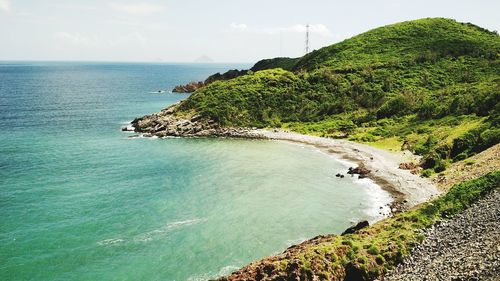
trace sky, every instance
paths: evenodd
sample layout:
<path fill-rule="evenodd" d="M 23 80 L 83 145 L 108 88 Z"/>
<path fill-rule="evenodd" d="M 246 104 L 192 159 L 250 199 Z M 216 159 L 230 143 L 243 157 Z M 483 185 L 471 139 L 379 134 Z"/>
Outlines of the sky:
<path fill-rule="evenodd" d="M 463 22 L 471 22 L 488 29 L 500 31 L 500 0 L 364 0 L 336 1 L 332 0 L 163 0 L 0 0 L 0 60 L 124 61 L 139 62 L 192 62 L 205 55 L 215 62 L 255 62 L 260 59 L 282 56 L 295 57 L 302 56 L 305 51 L 305 25 L 310 24 L 310 49 L 317 49 L 343 40 L 376 27 L 407 20 L 429 17 L 448 17 Z"/>

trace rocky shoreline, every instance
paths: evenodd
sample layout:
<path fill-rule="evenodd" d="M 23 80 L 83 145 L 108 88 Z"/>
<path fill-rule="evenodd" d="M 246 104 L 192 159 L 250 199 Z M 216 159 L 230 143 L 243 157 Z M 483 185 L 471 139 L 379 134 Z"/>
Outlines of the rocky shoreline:
<path fill-rule="evenodd" d="M 141 134 L 145 137 L 187 137 L 222 137 L 245 138 L 264 138 L 266 137 L 252 129 L 242 128 L 221 127 L 215 121 L 206 119 L 198 115 L 188 116 L 180 116 L 176 115 L 177 103 L 159 112 L 148 115 L 135 119 L 131 122 L 131 126 L 123 127 L 121 131 L 133 131 Z"/>
<path fill-rule="evenodd" d="M 207 119 L 195 114 L 191 115 L 180 115 L 177 111 L 178 103 L 159 112 L 134 119 L 130 125 L 121 129 L 125 131 L 133 130 L 145 137 L 222 137 L 256 139 L 268 139 L 295 142 L 314 146 L 324 151 L 341 157 L 359 165 L 344 173 L 353 175 L 357 174 L 359 178 L 367 177 L 371 179 L 391 194 L 394 200 L 391 206 L 391 212 L 396 213 L 426 201 L 441 192 L 431 183 L 406 170 L 400 168 L 400 164 L 407 160 L 403 155 L 393 154 L 365 145 L 344 140 L 340 140 L 304 135 L 277 130 L 272 131 L 253 128 L 245 128 L 223 127 L 213 120 Z M 341 178 L 344 172 L 337 174 Z"/>

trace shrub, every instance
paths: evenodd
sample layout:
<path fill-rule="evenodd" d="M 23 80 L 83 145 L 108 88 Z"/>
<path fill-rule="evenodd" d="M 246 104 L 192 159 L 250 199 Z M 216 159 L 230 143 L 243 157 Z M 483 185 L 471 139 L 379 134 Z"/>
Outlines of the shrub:
<path fill-rule="evenodd" d="M 422 120 L 432 119 L 434 117 L 438 114 L 438 105 L 434 101 L 428 100 L 427 100 L 418 108 L 417 113 L 418 118 Z"/>
<path fill-rule="evenodd" d="M 380 254 L 376 256 L 375 260 L 378 265 L 381 265 L 385 263 L 385 258 L 381 255 Z"/>
<path fill-rule="evenodd" d="M 415 152 L 420 155 L 424 155 L 428 154 L 433 150 L 437 143 L 437 141 L 433 135 L 429 135 L 427 139 L 424 143 L 420 145 L 415 148 Z M 432 168 L 434 166 L 433 164 Z"/>
<path fill-rule="evenodd" d="M 446 161 L 445 161 L 441 159 L 436 163 L 436 165 L 434 167 L 434 172 L 438 173 L 444 171 L 446 169 L 447 165 Z"/>
<path fill-rule="evenodd" d="M 435 149 L 436 153 L 439 155 L 441 159 L 448 159 L 450 156 L 451 150 L 451 146 L 447 144 L 442 144 L 444 145 L 441 145 Z"/>
<path fill-rule="evenodd" d="M 468 156 L 469 155 L 465 152 L 463 152 L 459 154 L 453 158 L 453 161 L 460 161 L 466 159 Z"/>
<path fill-rule="evenodd" d="M 500 129 L 498 128 L 494 128 L 492 129 L 488 129 L 481 133 L 479 137 L 477 148 L 480 150 L 484 150 L 490 147 L 495 145 L 500 142 Z"/>
<path fill-rule="evenodd" d="M 422 171 L 421 174 L 423 177 L 430 177 L 433 173 L 434 172 L 430 169 L 426 169 Z"/>
<path fill-rule="evenodd" d="M 372 255 L 378 255 L 380 252 L 378 248 L 374 245 L 371 245 L 367 250 L 368 253 Z"/>
<path fill-rule="evenodd" d="M 408 113 L 409 109 L 409 106 L 403 96 L 398 96 L 396 97 L 391 99 L 381 106 L 377 112 L 377 118 L 382 119 L 382 118 L 386 118 L 394 116 L 402 116 Z"/>
<path fill-rule="evenodd" d="M 450 155 L 454 158 L 459 154 L 463 153 L 467 154 L 467 153 L 475 148 L 478 142 L 479 133 L 478 130 L 472 130 L 470 131 L 455 139 L 454 139 Z"/>

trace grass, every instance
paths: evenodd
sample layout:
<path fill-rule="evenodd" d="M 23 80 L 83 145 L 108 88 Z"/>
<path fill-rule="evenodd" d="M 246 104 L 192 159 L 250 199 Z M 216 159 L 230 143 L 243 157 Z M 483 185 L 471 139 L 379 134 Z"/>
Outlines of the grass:
<path fill-rule="evenodd" d="M 381 149 L 392 151 L 400 151 L 402 146 L 403 142 L 400 137 L 392 136 L 394 137 L 382 138 L 373 142 L 367 142 L 365 143 Z"/>

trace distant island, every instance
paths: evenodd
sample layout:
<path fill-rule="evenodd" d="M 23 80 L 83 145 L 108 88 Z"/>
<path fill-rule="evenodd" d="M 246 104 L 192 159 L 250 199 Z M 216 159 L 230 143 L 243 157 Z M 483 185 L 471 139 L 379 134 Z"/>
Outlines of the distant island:
<path fill-rule="evenodd" d="M 194 60 L 194 62 L 199 63 L 210 63 L 214 62 L 214 60 L 208 56 L 207 55 L 203 55 L 199 57 Z"/>
<path fill-rule="evenodd" d="M 263 60 L 248 70 L 232 70 L 223 74 L 218 73 L 203 81 L 177 86 L 175 92 L 194 92 L 189 98 L 160 112 L 135 119 L 132 123 L 135 131 L 144 135 L 161 137 L 176 136 L 194 137 L 209 136 L 277 139 L 308 143 L 358 162 L 357 174 L 370 177 L 393 195 L 396 203 L 391 216 L 371 226 L 362 223 L 341 235 L 322 235 L 289 248 L 281 254 L 253 263 L 220 280 L 372 280 L 384 278 L 391 280 L 409 280 L 438 273 L 445 279 L 478 277 L 489 281 L 499 276 L 500 261 L 488 258 L 492 252 L 498 254 L 499 233 L 491 222 L 498 221 L 500 173 L 500 38 L 498 34 L 472 24 L 443 18 L 427 18 L 380 27 L 297 58 L 279 58 Z M 452 264 L 453 260 L 466 257 L 478 262 L 473 264 Z M 463 231 L 464 225 L 470 227 L 471 233 L 480 233 L 486 238 L 479 240 Z M 450 240 L 447 252 L 434 245 Z M 482 250 L 472 250 L 478 242 Z M 415 258 L 413 263 L 408 260 L 410 256 Z"/>

